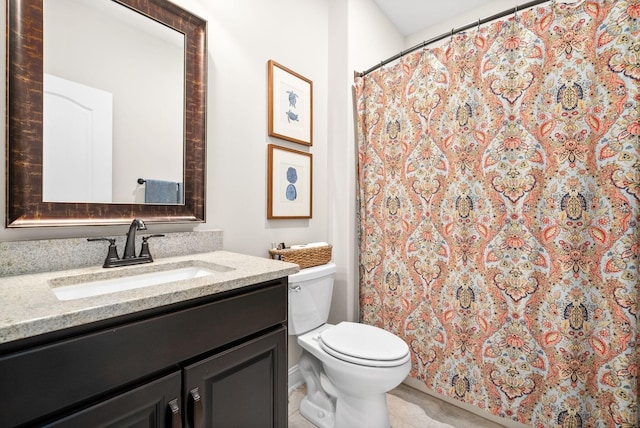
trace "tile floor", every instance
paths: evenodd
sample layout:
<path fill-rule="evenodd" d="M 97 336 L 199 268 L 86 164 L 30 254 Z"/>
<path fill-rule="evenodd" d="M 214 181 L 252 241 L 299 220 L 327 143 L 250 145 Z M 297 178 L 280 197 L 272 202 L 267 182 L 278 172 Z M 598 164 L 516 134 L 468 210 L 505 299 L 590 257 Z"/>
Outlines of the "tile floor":
<path fill-rule="evenodd" d="M 431 418 L 440 422 L 448 424 L 456 428 L 502 428 L 503 426 L 456 406 L 432 396 L 405 385 L 402 384 L 390 392 L 390 393 L 399 397 L 410 403 L 416 404 L 424 410 Z"/>
<path fill-rule="evenodd" d="M 499 428 L 503 426 L 457 407 L 403 384 L 389 392 L 392 396 L 388 398 L 390 416 L 392 428 Z M 299 401 L 305 394 L 304 385 L 290 395 L 289 406 L 289 428 L 313 428 L 314 426 L 301 416 L 298 411 Z"/>

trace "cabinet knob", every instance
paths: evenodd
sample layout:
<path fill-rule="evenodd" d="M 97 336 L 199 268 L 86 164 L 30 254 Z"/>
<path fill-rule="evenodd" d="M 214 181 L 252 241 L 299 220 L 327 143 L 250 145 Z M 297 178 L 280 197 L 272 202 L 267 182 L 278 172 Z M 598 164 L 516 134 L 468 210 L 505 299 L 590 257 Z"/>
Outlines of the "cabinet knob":
<path fill-rule="evenodd" d="M 203 427 L 203 417 L 202 400 L 198 388 L 193 388 L 195 389 L 190 390 L 189 397 L 190 406 L 191 422 L 191 426 L 195 428 L 199 428 Z"/>
<path fill-rule="evenodd" d="M 171 428 L 182 428 L 182 421 L 181 414 L 177 399 L 173 399 L 168 403 L 169 417 L 169 422 L 168 426 Z"/>

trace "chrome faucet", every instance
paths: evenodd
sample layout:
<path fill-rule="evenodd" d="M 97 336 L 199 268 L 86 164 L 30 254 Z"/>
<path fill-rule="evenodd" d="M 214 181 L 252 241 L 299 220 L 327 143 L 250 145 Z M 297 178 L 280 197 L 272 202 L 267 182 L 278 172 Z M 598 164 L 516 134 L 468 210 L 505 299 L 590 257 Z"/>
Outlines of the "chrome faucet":
<path fill-rule="evenodd" d="M 132 265 L 153 262 L 153 258 L 150 254 L 148 240 L 150 238 L 161 237 L 165 234 L 156 234 L 142 237 L 142 244 L 140 254 L 136 257 L 135 250 L 135 245 L 136 231 L 141 230 L 147 230 L 145 223 L 139 219 L 134 219 L 131 224 L 128 231 L 123 257 L 119 259 L 115 238 L 87 238 L 88 241 L 109 241 L 108 254 L 104 262 L 103 267 L 107 268 Z"/>
<path fill-rule="evenodd" d="M 142 220 L 136 218 L 132 222 L 130 226 L 127 234 L 127 238 L 123 255 L 123 259 L 128 259 L 136 257 L 135 252 L 135 239 L 137 230 L 147 230 L 146 226 Z"/>

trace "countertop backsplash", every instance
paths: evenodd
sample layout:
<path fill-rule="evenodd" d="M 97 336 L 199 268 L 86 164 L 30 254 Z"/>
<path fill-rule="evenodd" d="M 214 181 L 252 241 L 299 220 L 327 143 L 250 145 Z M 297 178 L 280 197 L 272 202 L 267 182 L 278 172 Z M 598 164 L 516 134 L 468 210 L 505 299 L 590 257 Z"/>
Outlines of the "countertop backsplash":
<path fill-rule="evenodd" d="M 36 240 L 8 242 L 0 242 L 0 277 L 39 273 L 81 268 L 95 266 L 101 266 L 107 254 L 108 242 L 88 242 L 86 238 L 64 238 L 60 239 Z M 223 230 L 210 230 L 208 231 L 167 233 L 164 237 L 151 238 L 149 241 L 150 251 L 154 259 L 218 251 L 223 250 Z M 126 235 L 115 236 L 119 255 L 122 256 L 126 239 Z M 149 234 L 139 231 L 136 237 L 136 255 L 140 250 L 142 237 Z"/>

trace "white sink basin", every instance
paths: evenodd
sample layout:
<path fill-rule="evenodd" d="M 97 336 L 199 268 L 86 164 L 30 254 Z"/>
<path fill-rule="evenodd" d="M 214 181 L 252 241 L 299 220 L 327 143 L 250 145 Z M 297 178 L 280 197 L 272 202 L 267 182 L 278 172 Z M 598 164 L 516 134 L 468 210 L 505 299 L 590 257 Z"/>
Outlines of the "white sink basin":
<path fill-rule="evenodd" d="M 115 272 L 120 276 L 113 277 L 112 272 L 74 277 L 62 277 L 50 281 L 50 285 L 54 293 L 59 300 L 71 300 L 142 288 L 157 285 L 209 276 L 234 269 L 229 267 L 207 263 L 202 266 L 166 265 L 159 271 L 152 271 L 147 267 L 134 269 L 134 272 L 128 271 Z"/>

